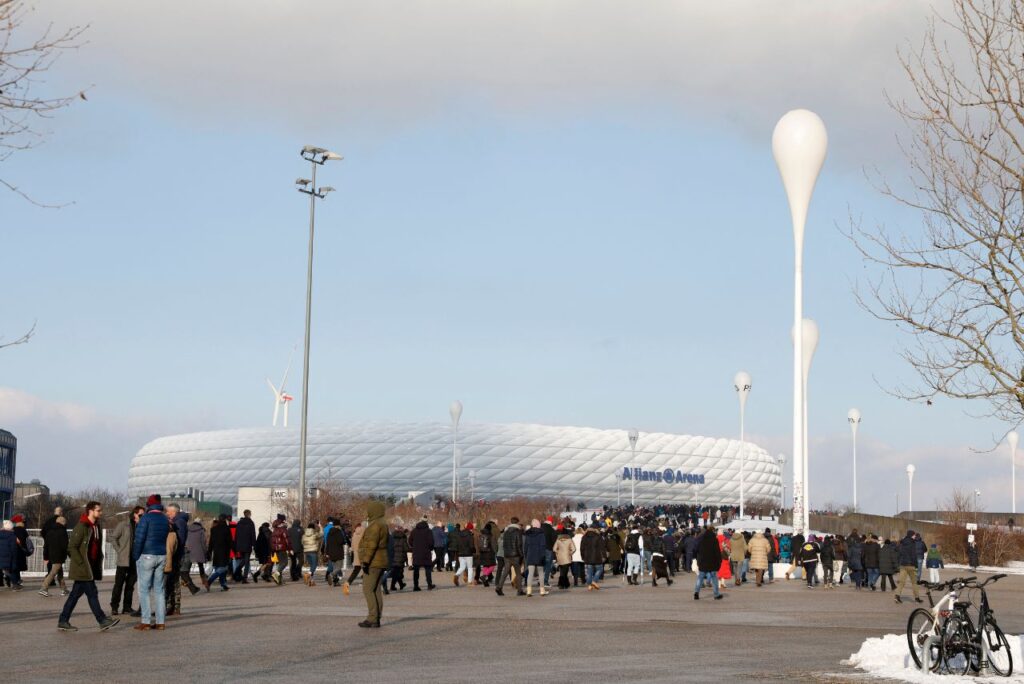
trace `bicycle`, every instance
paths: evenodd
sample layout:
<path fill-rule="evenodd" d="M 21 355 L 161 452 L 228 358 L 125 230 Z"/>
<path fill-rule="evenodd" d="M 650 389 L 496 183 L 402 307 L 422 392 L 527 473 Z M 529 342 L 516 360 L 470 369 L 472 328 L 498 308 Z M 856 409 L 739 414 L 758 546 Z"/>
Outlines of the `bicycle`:
<path fill-rule="evenodd" d="M 975 581 L 964 583 L 968 588 L 978 590 L 981 596 L 978 612 L 978 627 L 974 625 L 968 611 L 973 604 L 969 602 L 955 602 L 952 613 L 948 616 L 943 626 L 942 646 L 944 663 L 951 673 L 965 675 L 970 670 L 981 672 L 983 658 L 996 674 L 1006 677 L 1011 675 L 1013 670 L 1012 653 L 1005 635 L 997 624 L 984 587 L 1005 577 L 1005 574 L 997 574 L 979 584 Z"/>
<path fill-rule="evenodd" d="M 925 586 L 931 609 L 918 608 L 913 611 L 908 619 L 907 630 L 908 648 L 918 670 L 922 668 L 925 654 L 925 648 L 931 644 L 927 659 L 930 671 L 937 672 L 944 662 L 943 642 L 946 637 L 951 638 L 955 633 L 946 634 L 945 627 L 947 620 L 953 613 L 958 601 L 960 592 L 971 582 L 975 581 L 977 577 L 956 578 L 946 582 L 933 584 L 920 580 L 918 585 Z M 936 604 L 932 596 L 932 590 L 944 590 L 950 589 Z"/>

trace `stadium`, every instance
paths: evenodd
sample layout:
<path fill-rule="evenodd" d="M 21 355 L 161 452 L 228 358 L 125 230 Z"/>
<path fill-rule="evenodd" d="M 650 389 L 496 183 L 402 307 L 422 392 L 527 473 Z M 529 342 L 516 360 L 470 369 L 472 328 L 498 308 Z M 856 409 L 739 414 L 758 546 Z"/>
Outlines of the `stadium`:
<path fill-rule="evenodd" d="M 521 496 L 565 498 L 594 505 L 629 501 L 633 488 L 637 504 L 674 503 L 739 504 L 741 441 L 728 439 L 660 433 L 640 433 L 634 461 L 626 431 L 527 424 L 470 424 L 461 425 L 458 433 L 460 494 L 490 500 Z M 202 432 L 161 437 L 143 446 L 130 464 L 128 487 L 130 496 L 185 491 L 190 488 L 206 493 L 204 497 L 235 505 L 239 487 L 294 487 L 298 478 L 299 430 L 269 427 Z M 452 487 L 453 432 L 448 424 L 367 422 L 334 427 L 310 427 L 307 448 L 307 484 L 326 481 L 341 482 L 354 491 L 401 497 L 424 492 L 450 495 Z M 779 501 L 782 492 L 781 467 L 766 451 L 747 441 L 744 474 L 746 500 L 766 497 Z"/>

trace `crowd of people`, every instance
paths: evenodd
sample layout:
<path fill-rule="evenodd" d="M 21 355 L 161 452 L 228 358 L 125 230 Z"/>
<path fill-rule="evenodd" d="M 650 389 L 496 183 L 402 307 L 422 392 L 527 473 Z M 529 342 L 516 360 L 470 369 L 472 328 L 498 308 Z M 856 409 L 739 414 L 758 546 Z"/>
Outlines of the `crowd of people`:
<path fill-rule="evenodd" d="M 873 534 L 824 535 L 777 534 L 769 524 L 763 530 L 731 529 L 732 511 L 694 506 L 640 507 L 606 507 L 583 520 L 574 516 L 447 523 L 424 516 L 412 526 L 398 519 L 386 523 L 384 503 L 370 501 L 365 520 L 352 522 L 337 516 L 305 524 L 281 514 L 257 527 L 248 510 L 236 521 L 222 514 L 207 525 L 154 494 L 107 532 L 117 562 L 108 611 L 103 611 L 96 586 L 103 566 L 99 527 L 102 505 L 91 501 L 70 533 L 60 508 L 41 527 L 47 571 L 37 592 L 48 599 L 55 584 L 66 599 L 57 624 L 62 631 L 76 631 L 69 621 L 80 598 L 84 595 L 101 630 L 111 628 L 123 614 L 138 619 L 134 630 L 164 630 L 167 618 L 181 614 L 181 592 L 230 591 L 231 584 L 301 582 L 311 588 L 319 581 L 348 595 L 360 575 L 368 613 L 360 627 L 379 628 L 385 595 L 407 589 L 406 570 L 411 569 L 412 592 L 435 590 L 438 573 L 450 573 L 451 585 L 492 587 L 497 596 L 505 596 L 506 586 L 521 598 L 579 589 L 600 592 L 607 576 L 618 577 L 628 586 L 670 587 L 683 575 L 690 575 L 697 601 L 705 588 L 719 601 L 727 588 L 751 583 L 757 588 L 784 579 L 802 580 L 808 588 L 848 586 L 856 590 L 886 591 L 887 583 L 899 603 L 908 584 L 916 601 L 921 602 L 917 583 L 926 571 L 933 582 L 944 562 L 939 548 L 911 530 L 902 539 L 882 539 Z M 15 515 L 0 532 L 0 566 L 11 589 L 21 590 L 25 558 L 34 552 L 22 520 Z M 139 603 L 132 607 L 137 585 Z"/>

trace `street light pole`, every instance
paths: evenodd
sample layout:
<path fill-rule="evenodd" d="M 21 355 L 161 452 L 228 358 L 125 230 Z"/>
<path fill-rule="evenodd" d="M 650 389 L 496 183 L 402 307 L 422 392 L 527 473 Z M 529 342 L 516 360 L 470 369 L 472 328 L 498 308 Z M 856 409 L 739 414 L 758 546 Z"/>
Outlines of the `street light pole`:
<path fill-rule="evenodd" d="M 857 485 L 857 433 L 859 425 L 861 421 L 861 413 L 857 408 L 851 408 L 848 413 L 848 421 L 851 427 L 853 442 L 853 508 L 855 512 L 858 510 Z"/>
<path fill-rule="evenodd" d="M 745 404 L 751 389 L 752 381 L 750 374 L 742 371 L 735 375 L 734 380 L 734 388 L 738 394 L 740 409 L 740 509 L 739 514 L 741 521 L 744 517 L 745 505 L 745 454 L 746 450 L 745 445 Z"/>
<path fill-rule="evenodd" d="M 460 400 L 454 400 L 450 406 L 450 415 L 452 423 L 453 437 L 453 455 L 452 466 L 453 470 L 452 477 L 452 501 L 456 502 L 458 495 L 458 426 L 463 410 L 463 406 Z"/>
<path fill-rule="evenodd" d="M 631 480 L 631 505 L 635 507 L 635 490 L 636 472 L 635 468 L 636 452 L 636 445 L 638 440 L 639 434 L 638 430 L 634 428 L 629 430 L 628 435 L 628 439 L 631 449 L 631 469 L 633 470 Z"/>
<path fill-rule="evenodd" d="M 813 358 L 819 339 L 818 325 L 812 319 L 804 319 L 801 332 L 803 338 L 802 349 L 803 357 L 802 372 L 803 376 L 801 396 L 802 402 L 802 445 L 803 449 L 802 466 L 803 497 L 802 520 L 804 530 L 809 529 L 809 505 L 810 501 L 809 482 L 808 395 L 808 386 L 809 374 Z"/>
<path fill-rule="evenodd" d="M 906 471 L 908 478 L 908 519 L 913 520 L 913 504 L 912 491 L 913 477 L 916 469 L 914 465 L 912 463 L 906 467 Z"/>
<path fill-rule="evenodd" d="M 825 159 L 828 139 L 824 124 L 815 113 L 803 109 L 797 109 L 786 113 L 778 122 L 773 132 L 772 141 L 773 154 L 783 182 L 790 208 L 794 240 L 794 308 L 793 329 L 800 329 L 803 321 L 803 245 L 807 214 L 816 181 Z M 802 366 L 804 355 L 802 335 L 794 335 L 793 362 L 793 500 L 795 532 L 802 533 L 806 530 L 802 514 L 798 520 L 796 511 L 805 509 L 804 472 L 804 414 Z"/>
<path fill-rule="evenodd" d="M 779 454 L 778 461 L 780 465 L 780 479 L 782 483 L 782 496 L 780 508 L 785 509 L 786 489 L 784 467 L 786 462 L 786 458 L 784 454 Z"/>
<path fill-rule="evenodd" d="M 300 520 L 305 518 L 306 490 L 306 464 L 308 417 L 310 340 L 311 332 L 312 273 L 313 265 L 315 222 L 315 199 L 325 199 L 326 194 L 335 190 L 331 186 L 317 187 L 316 182 L 317 167 L 331 160 L 343 160 L 342 156 L 322 148 L 307 145 L 300 152 L 300 156 L 311 163 L 312 175 L 311 179 L 296 179 L 296 185 L 299 192 L 310 195 L 310 220 L 309 231 L 304 345 L 300 438 L 298 502 Z"/>
<path fill-rule="evenodd" d="M 1016 452 L 1019 440 L 1018 432 L 1012 431 L 1007 436 L 1007 441 L 1010 447 L 1011 457 L 1011 511 L 1015 516 L 1016 512 L 1016 479 L 1015 472 Z"/>

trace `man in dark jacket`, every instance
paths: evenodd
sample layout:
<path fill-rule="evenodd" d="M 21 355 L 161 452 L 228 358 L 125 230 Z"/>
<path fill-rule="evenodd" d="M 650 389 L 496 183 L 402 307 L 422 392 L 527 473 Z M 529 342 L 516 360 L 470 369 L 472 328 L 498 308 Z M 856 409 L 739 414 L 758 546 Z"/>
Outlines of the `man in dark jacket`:
<path fill-rule="evenodd" d="M 408 536 L 408 542 L 412 552 L 413 574 L 413 591 L 421 591 L 419 583 L 420 570 L 424 570 L 428 591 L 435 588 L 432 579 L 432 559 L 431 554 L 434 547 L 435 539 L 425 515 L 416 525 Z"/>
<path fill-rule="evenodd" d="M 187 546 L 189 514 L 181 510 L 177 504 L 169 504 L 166 508 L 169 521 L 177 537 L 177 544 L 171 559 L 171 567 L 165 586 L 165 594 L 167 605 L 166 615 L 181 616 L 181 580 L 187 577 L 187 585 L 194 596 L 200 589 L 192 582 L 190 574 L 182 572 L 182 562 Z"/>
<path fill-rule="evenodd" d="M 273 567 L 272 578 L 275 583 L 280 586 L 283 581 L 283 573 L 288 564 L 289 554 L 292 549 L 285 514 L 279 513 L 272 525 L 270 542 L 272 557 L 277 556 Z"/>
<path fill-rule="evenodd" d="M 915 601 L 920 604 L 924 601 L 920 598 L 916 577 L 917 565 L 917 554 L 915 534 L 913 530 L 908 530 L 905 537 L 901 541 L 898 547 L 898 558 L 900 579 L 894 598 L 897 603 L 902 603 L 901 595 L 905 584 L 910 583 Z"/>
<path fill-rule="evenodd" d="M 328 560 L 328 567 L 324 578 L 328 586 L 338 586 L 340 582 L 339 576 L 343 571 L 343 565 L 345 554 L 345 547 L 347 543 L 347 538 L 344 530 L 336 519 L 330 517 L 323 543 L 324 552 Z"/>
<path fill-rule="evenodd" d="M 147 499 L 146 513 L 141 516 L 136 526 L 134 541 L 131 551 L 132 558 L 136 565 L 140 602 L 141 621 L 135 629 L 146 630 L 151 629 L 164 630 L 166 612 L 164 567 L 166 562 L 167 544 L 170 525 L 159 496 L 154 494 Z M 150 623 L 155 612 L 157 621 L 152 625 Z"/>
<path fill-rule="evenodd" d="M 304 532 L 300 520 L 294 519 L 292 525 L 288 529 L 288 535 L 290 546 L 290 568 L 291 578 L 293 582 L 297 582 L 301 578 L 302 558 L 302 537 Z"/>
<path fill-rule="evenodd" d="M 85 595 L 101 631 L 105 631 L 119 622 L 118 618 L 106 616 L 101 608 L 95 581 L 102 579 L 102 570 L 103 560 L 101 534 L 98 522 L 103 513 L 100 502 L 90 501 L 70 537 L 68 547 L 70 560 L 69 577 L 73 582 L 72 589 L 65 603 L 59 618 L 58 630 L 70 632 L 78 630 L 70 624 L 70 618 L 77 603 L 81 596 Z"/>
<path fill-rule="evenodd" d="M 920 534 L 916 533 L 914 541 L 915 543 L 915 552 L 917 567 L 917 581 L 921 581 L 924 568 L 924 562 L 927 551 L 927 546 Z"/>
<path fill-rule="evenodd" d="M 222 515 L 213 522 L 209 534 L 207 554 L 213 567 L 213 571 L 203 583 L 208 593 L 214 581 L 218 579 L 222 591 L 229 591 L 226 579 L 231 561 L 232 541 L 231 532 L 226 515 Z"/>
<path fill-rule="evenodd" d="M 598 579 L 605 560 L 606 546 L 598 531 L 594 528 L 589 528 L 582 537 L 580 553 L 585 567 L 585 580 L 589 590 L 599 590 Z"/>
<path fill-rule="evenodd" d="M 683 543 L 683 549 L 684 553 L 683 560 L 684 564 L 683 568 L 684 572 L 691 572 L 693 560 L 695 559 L 699 542 L 699 537 L 695 531 L 685 536 Z"/>
<path fill-rule="evenodd" d="M 240 581 L 244 584 L 248 584 L 248 577 L 251 573 L 250 560 L 256 540 L 256 529 L 250 510 L 243 510 L 243 516 L 237 523 L 234 543 L 236 554 L 233 570 L 236 577 L 240 577 Z"/>
<path fill-rule="evenodd" d="M 543 582 L 543 587 L 550 588 L 550 577 L 552 573 L 554 565 L 554 557 L 553 548 L 558 536 L 553 526 L 553 516 L 548 516 L 542 524 L 541 528 L 544 533 L 546 550 L 545 555 L 545 564 Z"/>
<path fill-rule="evenodd" d="M 517 595 L 525 595 L 520 582 L 521 575 L 520 571 L 523 554 L 523 532 L 517 517 L 512 517 L 509 524 L 502 533 L 501 540 L 501 545 L 504 561 L 496 582 L 496 593 L 500 596 L 504 595 L 502 589 L 505 580 L 511 573 L 514 566 L 519 575 L 512 580 L 514 586 L 517 590 Z"/>
<path fill-rule="evenodd" d="M 473 572 L 473 562 L 476 551 L 475 538 L 473 531 L 474 527 L 472 522 L 467 522 L 465 528 L 458 533 L 456 545 L 456 551 L 458 559 L 458 565 L 453 580 L 455 585 L 458 586 L 460 577 L 465 571 L 465 582 L 468 584 L 475 584 Z"/>
<path fill-rule="evenodd" d="M 67 559 L 68 547 L 68 536 L 63 515 L 60 515 L 49 527 L 44 543 L 47 550 L 47 557 L 49 570 L 38 593 L 43 596 L 49 597 L 48 587 L 55 581 L 59 582 L 61 589 L 61 596 L 65 596 L 69 593 L 64 580 L 63 566 Z M 116 615 L 116 611 L 111 611 Z"/>
<path fill-rule="evenodd" d="M 11 588 L 17 591 L 21 588 L 14 579 L 18 576 L 17 563 L 17 541 L 13 530 L 14 528 L 13 524 L 9 519 L 3 522 L 3 528 L 0 532 L 0 581 L 6 581 L 10 582 Z"/>
<path fill-rule="evenodd" d="M 863 561 L 867 576 L 866 580 L 872 591 L 876 590 L 876 583 L 879 577 L 880 549 L 877 536 L 872 534 L 866 540 L 863 547 Z"/>
<path fill-rule="evenodd" d="M 881 547 L 879 553 L 879 572 L 881 576 L 881 590 L 886 591 L 886 581 L 887 579 L 891 590 L 895 591 L 896 587 L 896 583 L 894 577 L 899 571 L 898 548 L 894 541 L 887 539 Z"/>
<path fill-rule="evenodd" d="M 699 539 L 696 551 L 696 556 L 698 571 L 694 594 L 694 599 L 699 601 L 700 591 L 705 580 L 709 581 L 713 589 L 715 599 L 720 600 L 723 595 L 719 592 L 718 573 L 722 563 L 722 555 L 715 528 L 709 525 Z"/>

